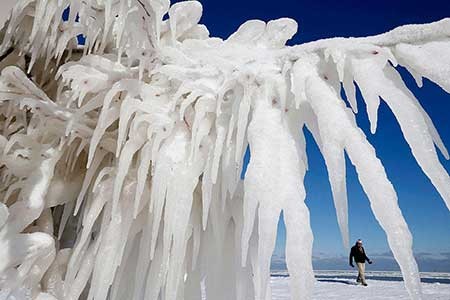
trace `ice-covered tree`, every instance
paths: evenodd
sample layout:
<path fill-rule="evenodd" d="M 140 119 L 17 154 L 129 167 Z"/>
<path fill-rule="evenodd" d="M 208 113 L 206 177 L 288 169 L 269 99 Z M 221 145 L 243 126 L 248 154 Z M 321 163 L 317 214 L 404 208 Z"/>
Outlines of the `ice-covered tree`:
<path fill-rule="evenodd" d="M 313 236 L 311 231 L 303 181 L 307 166 L 303 126 L 311 132 L 325 159 L 344 245 L 348 246 L 348 234 L 345 153 L 355 167 L 361 184 L 369 199 L 373 213 L 385 232 L 391 249 L 401 269 L 411 299 L 422 299 L 417 265 L 412 252 L 412 237 L 398 205 L 396 193 L 375 151 L 355 122 L 357 107 L 355 95 L 356 86 L 360 89 L 366 104 L 372 132 L 376 131 L 378 107 L 381 99 L 391 108 L 417 161 L 450 208 L 450 178 L 440 163 L 435 147 L 448 159 L 448 153 L 428 115 L 405 85 L 395 67 L 400 65 L 408 69 L 420 86 L 425 76 L 450 93 L 450 18 L 424 25 L 403 26 L 381 35 L 363 38 L 335 38 L 289 47 L 284 45 L 297 31 L 297 22 L 286 18 L 265 22 L 257 20 L 248 21 L 226 40 L 210 37 L 206 27 L 198 23 L 203 13 L 199 2 L 187 1 L 172 5 L 166 0 L 2 0 L 1 16 L 12 9 L 0 35 L 0 299 L 95 299 L 151 299 L 156 300 L 201 299 L 202 288 L 207 299 L 224 300 L 270 299 L 270 262 L 275 243 L 278 219 L 282 210 L 287 230 L 286 256 L 292 299 L 310 299 L 314 280 L 311 258 Z M 240 178 L 243 155 L 249 145 L 251 159 L 244 181 Z M 70 11 L 66 21 L 61 16 L 68 7 Z M 340 96 L 343 88 L 346 100 Z"/>

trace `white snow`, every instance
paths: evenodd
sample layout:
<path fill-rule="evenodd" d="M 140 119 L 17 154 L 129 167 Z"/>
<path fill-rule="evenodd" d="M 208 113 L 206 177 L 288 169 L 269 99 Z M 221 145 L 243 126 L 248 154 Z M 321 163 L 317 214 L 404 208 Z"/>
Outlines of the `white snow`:
<path fill-rule="evenodd" d="M 314 286 L 312 300 L 405 300 L 410 299 L 407 291 L 402 281 L 391 281 L 376 279 L 370 279 L 371 276 L 382 276 L 380 272 L 372 273 L 367 271 L 368 281 L 367 279 L 368 286 L 357 285 L 355 281 L 356 274 L 341 272 L 319 272 L 316 276 L 316 281 Z M 424 300 L 446 300 L 450 299 L 450 284 L 442 284 L 437 282 L 435 283 L 421 283 Z M 271 276 L 272 300 L 290 300 L 289 281 L 289 277 L 277 275 L 279 276 Z M 401 279 L 400 274 L 395 274 L 397 279 Z M 384 275 L 392 275 L 392 273 L 388 273 Z"/>

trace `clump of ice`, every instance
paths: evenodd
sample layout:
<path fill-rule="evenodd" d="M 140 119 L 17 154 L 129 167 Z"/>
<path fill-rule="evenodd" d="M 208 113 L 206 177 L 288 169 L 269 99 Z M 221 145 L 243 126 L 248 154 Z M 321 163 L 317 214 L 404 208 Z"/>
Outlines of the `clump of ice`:
<path fill-rule="evenodd" d="M 0 197 L 0 289 L 4 299 L 193 299 L 201 299 L 202 288 L 207 299 L 270 299 L 270 260 L 275 244 L 278 220 L 283 211 L 287 230 L 286 256 L 291 282 L 292 299 L 311 299 L 314 280 L 311 261 L 312 236 L 303 180 L 308 164 L 302 126 L 311 131 L 325 159 L 344 246 L 349 244 L 346 181 L 345 153 L 355 166 L 376 218 L 386 233 L 391 249 L 399 264 L 411 299 L 422 299 L 417 266 L 412 253 L 412 237 L 397 203 L 397 196 L 375 151 L 355 122 L 354 115 L 358 110 L 355 95 L 357 84 L 366 102 L 372 132 L 376 131 L 378 107 L 382 99 L 391 108 L 418 163 L 450 207 L 450 179 L 438 159 L 435 144 L 447 159 L 448 153 L 431 120 L 394 68 L 399 63 L 414 75 L 419 85 L 424 76 L 450 91 L 449 75 L 450 19 L 429 24 L 404 26 L 382 35 L 355 39 L 336 38 L 290 47 L 284 45 L 297 31 L 297 22 L 287 18 L 266 22 L 255 20 L 248 21 L 226 40 L 210 37 L 207 28 L 199 22 L 203 9 L 198 1 L 184 1 L 171 5 L 167 0 L 130 1 L 126 0 L 28 0 L 15 3 L 0 35 Z M 251 157 L 245 179 L 241 181 L 242 157 L 249 146 Z M 69 5 L 70 11 L 67 22 L 60 17 Z M 341 87 L 345 92 L 351 108 L 341 98 Z M 79 45 L 76 38 L 82 33 L 86 44 Z"/>

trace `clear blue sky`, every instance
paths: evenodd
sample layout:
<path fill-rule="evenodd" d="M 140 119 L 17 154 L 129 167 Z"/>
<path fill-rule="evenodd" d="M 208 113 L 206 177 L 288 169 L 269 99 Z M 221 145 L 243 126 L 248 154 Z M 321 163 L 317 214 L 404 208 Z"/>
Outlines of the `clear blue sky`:
<path fill-rule="evenodd" d="M 249 19 L 261 19 L 266 21 L 282 17 L 291 17 L 299 23 L 299 31 L 290 44 L 296 44 L 323 38 L 339 36 L 364 36 L 378 34 L 404 24 L 432 22 L 450 16 L 450 1 L 423 0 L 369 1 L 296 0 L 274 1 L 250 0 L 203 0 L 204 14 L 201 22 L 209 28 L 211 35 L 225 38 L 235 31 L 241 23 Z M 421 271 L 437 270 L 450 272 L 450 214 L 439 195 L 414 160 L 396 121 L 386 105 L 382 104 L 379 111 L 379 123 L 377 133 L 373 136 L 369 131 L 369 124 L 365 110 L 361 108 L 356 120 L 377 150 L 377 154 L 385 165 L 388 176 L 397 190 L 400 206 L 414 236 L 414 248 Z M 323 159 L 310 135 L 306 133 L 310 170 L 306 176 L 307 204 L 311 212 L 311 221 L 314 234 L 314 264 L 316 268 L 337 269 L 347 268 L 346 251 L 342 245 L 334 210 L 328 178 Z M 395 269 L 396 266 L 391 257 L 384 233 L 373 216 L 368 201 L 359 184 L 353 167 L 348 163 L 347 178 L 349 201 L 350 233 L 352 242 L 358 238 L 364 239 L 366 250 L 376 262 L 371 269 Z M 435 123 L 445 144 L 450 148 L 450 96 L 437 86 L 426 80 L 422 89 L 417 89 L 410 76 L 402 72 L 406 82 L 418 98 Z M 280 222 L 277 244 L 273 262 L 273 268 L 282 268 L 285 237 L 285 227 Z M 450 162 L 439 156 L 446 170 L 450 172 Z M 359 108 L 365 107 L 359 98 Z"/>

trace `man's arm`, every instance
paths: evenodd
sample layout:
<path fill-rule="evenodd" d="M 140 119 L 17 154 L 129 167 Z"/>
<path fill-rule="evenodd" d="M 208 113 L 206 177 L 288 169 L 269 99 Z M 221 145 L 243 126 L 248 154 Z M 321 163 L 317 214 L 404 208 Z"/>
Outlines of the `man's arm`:
<path fill-rule="evenodd" d="M 353 262 L 353 252 L 351 249 L 349 256 L 349 265 L 353 267 L 354 267 Z"/>
<path fill-rule="evenodd" d="M 365 260 L 370 264 L 372 264 L 372 262 L 367 256 L 365 252 L 365 249 L 364 252 Z"/>

